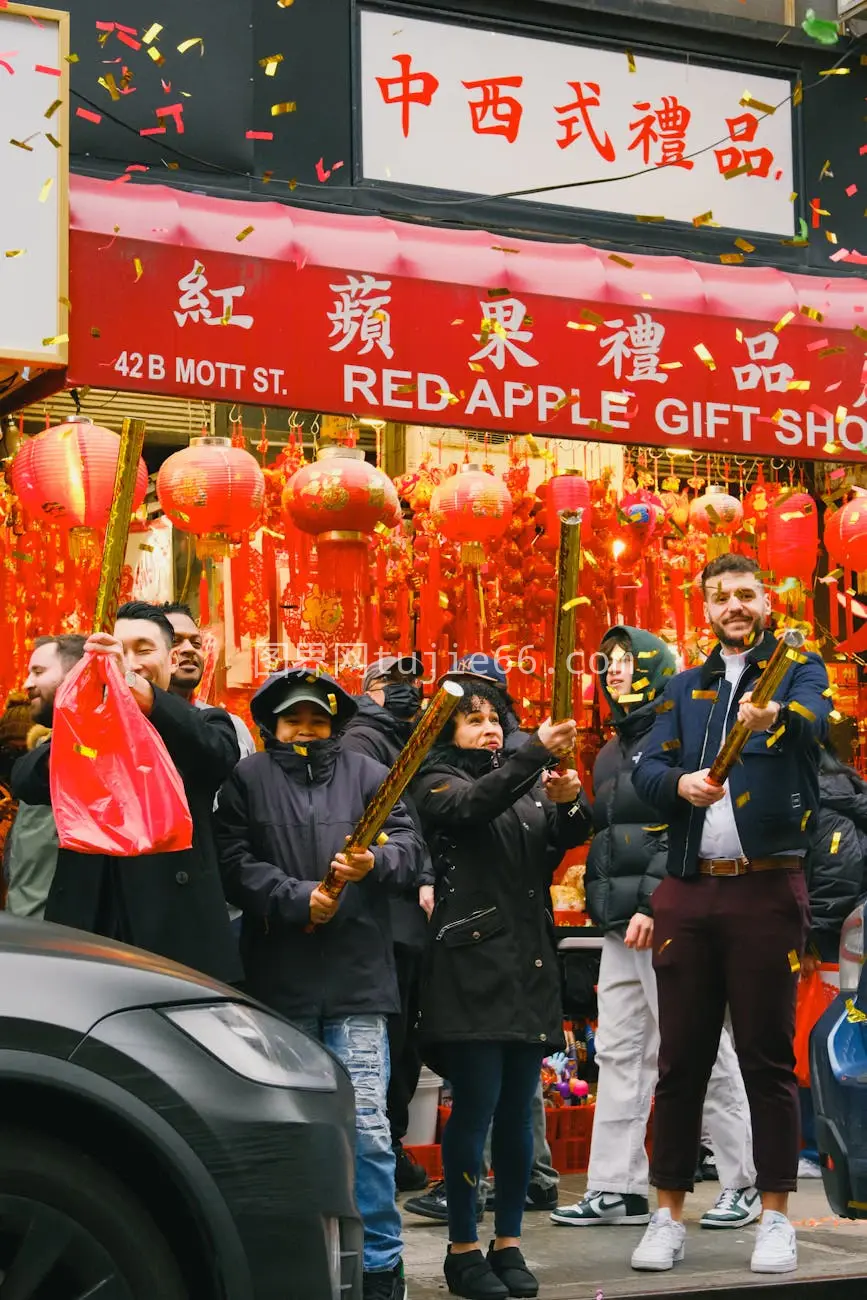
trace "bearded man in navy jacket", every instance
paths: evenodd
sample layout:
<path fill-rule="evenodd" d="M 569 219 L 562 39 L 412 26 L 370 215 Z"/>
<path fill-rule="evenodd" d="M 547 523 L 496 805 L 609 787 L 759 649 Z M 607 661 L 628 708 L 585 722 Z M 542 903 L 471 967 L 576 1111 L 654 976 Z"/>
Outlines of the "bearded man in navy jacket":
<path fill-rule="evenodd" d="M 720 643 L 703 665 L 672 678 L 633 778 L 637 792 L 668 824 L 668 874 L 653 895 L 654 947 L 661 1034 L 651 1181 L 657 1188 L 659 1207 L 631 1261 L 637 1269 L 666 1270 L 684 1256 L 684 1230 L 681 1218 L 686 1191 L 691 1191 L 700 1136 L 702 1102 L 728 1007 L 752 1116 L 754 1153 L 763 1208 L 751 1264 L 753 1272 L 786 1272 L 797 1268 L 797 1244 L 787 1215 L 788 1194 L 796 1188 L 799 1147 L 799 1107 L 793 1045 L 797 982 L 810 920 L 803 866 L 818 808 L 818 757 L 831 705 L 827 673 L 819 656 L 805 653 L 789 669 L 772 702 L 762 709 L 751 703 L 751 693 L 777 642 L 766 626 L 771 605 L 753 559 L 729 553 L 710 562 L 702 573 L 705 614 Z M 705 778 L 728 733 L 739 718 L 753 733 L 723 789 L 710 785 Z"/>

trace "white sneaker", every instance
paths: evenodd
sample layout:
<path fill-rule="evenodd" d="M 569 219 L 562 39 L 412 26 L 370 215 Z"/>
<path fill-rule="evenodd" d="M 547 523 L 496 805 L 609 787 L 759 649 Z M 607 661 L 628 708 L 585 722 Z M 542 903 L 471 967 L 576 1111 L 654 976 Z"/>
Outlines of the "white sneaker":
<path fill-rule="evenodd" d="M 644 1271 L 666 1271 L 672 1269 L 674 1264 L 683 1260 L 684 1256 L 685 1228 L 683 1224 L 672 1219 L 670 1210 L 666 1208 L 654 1213 L 639 1246 L 634 1251 L 631 1260 L 632 1269 Z"/>
<path fill-rule="evenodd" d="M 716 1229 L 735 1228 L 746 1226 L 760 1217 L 762 1210 L 761 1195 L 754 1186 L 740 1189 L 727 1188 L 721 1192 L 713 1207 L 702 1215 L 700 1222 L 702 1228 Z"/>
<path fill-rule="evenodd" d="M 779 1212 L 766 1211 L 757 1227 L 756 1241 L 751 1261 L 751 1271 L 759 1273 L 781 1273 L 793 1271 L 797 1268 L 797 1243 L 795 1230 L 786 1216 Z"/>
<path fill-rule="evenodd" d="M 822 1178 L 822 1171 L 820 1165 L 808 1158 L 800 1157 L 797 1173 L 798 1179 L 815 1179 Z"/>

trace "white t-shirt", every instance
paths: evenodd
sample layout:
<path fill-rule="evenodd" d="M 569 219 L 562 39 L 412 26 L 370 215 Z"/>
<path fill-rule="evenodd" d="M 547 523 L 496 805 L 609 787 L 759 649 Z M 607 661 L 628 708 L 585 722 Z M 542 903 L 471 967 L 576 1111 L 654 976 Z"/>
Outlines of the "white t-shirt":
<path fill-rule="evenodd" d="M 739 837 L 732 802 L 729 781 L 724 785 L 724 797 L 706 809 L 705 818 L 699 850 L 700 858 L 737 858 L 745 856 Z M 729 709 L 730 711 L 738 683 L 745 669 L 748 651 L 737 654 L 722 654 L 726 677 L 731 689 Z M 728 731 L 728 713 L 723 728 L 723 741 Z M 711 756 L 705 755 L 705 761 Z"/>

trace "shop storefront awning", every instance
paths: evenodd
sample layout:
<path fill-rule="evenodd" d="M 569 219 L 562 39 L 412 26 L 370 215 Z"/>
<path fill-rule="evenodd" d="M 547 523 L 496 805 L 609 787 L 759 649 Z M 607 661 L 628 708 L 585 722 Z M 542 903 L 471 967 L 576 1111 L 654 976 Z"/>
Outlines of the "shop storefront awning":
<path fill-rule="evenodd" d="M 621 254 L 577 244 L 554 244 L 264 203 L 223 200 L 169 188 L 75 178 L 71 190 L 71 293 L 70 383 L 338 413 L 366 414 L 397 421 L 756 455 L 862 460 L 867 452 L 867 401 L 863 370 L 867 345 L 867 282 L 849 277 L 795 275 L 771 268 L 697 263 L 679 257 Z"/>

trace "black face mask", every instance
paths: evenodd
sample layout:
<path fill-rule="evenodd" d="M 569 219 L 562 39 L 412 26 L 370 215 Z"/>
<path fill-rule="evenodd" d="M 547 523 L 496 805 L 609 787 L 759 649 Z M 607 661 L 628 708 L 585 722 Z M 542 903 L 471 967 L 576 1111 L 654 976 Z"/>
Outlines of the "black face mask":
<path fill-rule="evenodd" d="M 407 683 L 392 683 L 384 686 L 384 707 L 393 717 L 401 721 L 410 721 L 415 717 L 421 706 L 421 693 L 418 688 Z"/>

